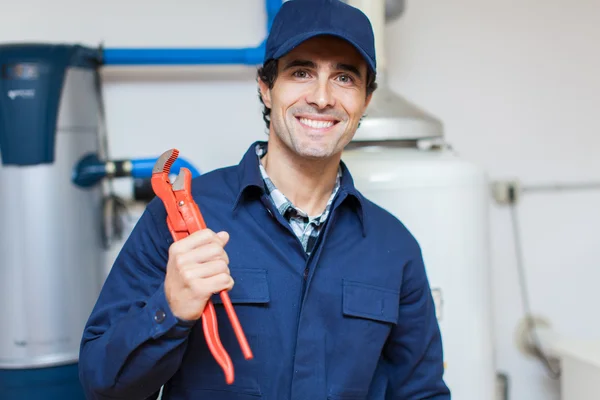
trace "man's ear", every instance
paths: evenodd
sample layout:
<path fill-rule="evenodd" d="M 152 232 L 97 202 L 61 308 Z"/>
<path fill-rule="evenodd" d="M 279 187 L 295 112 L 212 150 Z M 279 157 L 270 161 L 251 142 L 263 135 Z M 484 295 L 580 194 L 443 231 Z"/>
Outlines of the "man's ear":
<path fill-rule="evenodd" d="M 259 80 L 258 78 L 259 88 L 263 102 L 267 108 L 272 108 L 271 101 L 271 93 L 269 88 L 267 84 L 260 79 Z"/>
<path fill-rule="evenodd" d="M 366 110 L 368 107 L 372 99 L 373 93 L 373 92 L 369 94 L 366 99 L 364 110 Z"/>

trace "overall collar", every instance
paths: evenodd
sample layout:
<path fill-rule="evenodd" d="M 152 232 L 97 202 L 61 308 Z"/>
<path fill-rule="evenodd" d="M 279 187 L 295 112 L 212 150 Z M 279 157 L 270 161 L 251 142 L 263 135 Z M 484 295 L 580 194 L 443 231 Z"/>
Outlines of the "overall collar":
<path fill-rule="evenodd" d="M 264 141 L 256 141 L 250 145 L 248 149 L 237 166 L 237 170 L 239 179 L 239 187 L 233 207 L 233 213 L 250 193 L 260 193 L 260 195 L 265 193 L 264 183 L 260 171 L 259 160 L 256 154 L 256 145 L 268 143 Z M 352 199 L 362 226 L 363 235 L 366 235 L 365 211 L 366 201 L 362 195 L 356 188 L 350 172 L 345 163 L 341 162 L 342 174 L 337 203 Z"/>

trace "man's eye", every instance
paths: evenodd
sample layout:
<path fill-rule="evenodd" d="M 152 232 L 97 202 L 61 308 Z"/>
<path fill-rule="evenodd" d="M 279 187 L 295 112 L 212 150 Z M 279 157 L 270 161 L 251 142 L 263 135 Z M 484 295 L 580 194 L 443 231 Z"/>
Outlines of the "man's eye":
<path fill-rule="evenodd" d="M 343 83 L 351 83 L 355 80 L 350 76 L 345 74 L 343 75 L 338 76 L 338 79 Z"/>
<path fill-rule="evenodd" d="M 296 71 L 292 74 L 296 77 L 300 78 L 304 78 L 308 76 L 308 73 L 306 71 L 298 70 L 300 71 Z"/>

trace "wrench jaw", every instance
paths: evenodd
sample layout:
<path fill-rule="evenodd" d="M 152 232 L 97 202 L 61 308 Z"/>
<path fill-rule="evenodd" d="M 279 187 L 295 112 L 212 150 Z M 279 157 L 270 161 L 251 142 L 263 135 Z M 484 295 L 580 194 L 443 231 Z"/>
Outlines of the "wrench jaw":
<path fill-rule="evenodd" d="M 186 170 L 185 168 L 181 168 L 179 173 L 174 181 L 172 185 L 173 189 L 173 191 L 179 191 L 185 189 L 186 177 Z"/>
<path fill-rule="evenodd" d="M 171 149 L 164 152 L 157 160 L 153 168 L 153 174 L 158 173 L 165 173 L 168 175 L 171 167 L 177 158 L 178 158 L 179 152 L 177 149 Z"/>
<path fill-rule="evenodd" d="M 191 194 L 191 186 L 192 176 L 191 172 L 188 168 L 182 167 L 179 173 L 174 181 L 172 185 L 173 191 L 177 192 L 178 191 L 184 191 L 187 193 Z"/>
<path fill-rule="evenodd" d="M 186 225 L 179 211 L 169 178 L 170 169 L 174 162 L 177 158 L 179 153 L 177 149 L 172 149 L 163 153 L 157 160 L 154 165 L 151 180 L 151 184 L 156 196 L 162 200 L 167 212 L 167 218 L 172 235 L 183 234 L 186 230 Z"/>
<path fill-rule="evenodd" d="M 156 195 L 165 201 L 172 201 L 172 191 L 169 179 L 169 174 L 171 167 L 179 155 L 179 151 L 176 149 L 171 149 L 164 152 L 157 160 L 154 165 L 152 172 L 151 184 Z"/>

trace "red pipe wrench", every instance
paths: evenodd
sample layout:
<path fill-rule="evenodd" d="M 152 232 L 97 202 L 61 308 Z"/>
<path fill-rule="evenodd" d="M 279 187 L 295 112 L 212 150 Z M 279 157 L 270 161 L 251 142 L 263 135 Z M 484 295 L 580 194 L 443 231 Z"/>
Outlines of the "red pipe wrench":
<path fill-rule="evenodd" d="M 151 181 L 154 192 L 163 202 L 167 212 L 167 225 L 175 241 L 180 240 L 199 230 L 206 229 L 206 225 L 201 213 L 191 194 L 191 184 L 192 176 L 190 170 L 186 168 L 181 168 L 178 176 L 172 184 L 169 179 L 170 169 L 180 153 L 177 149 L 172 149 L 165 152 L 159 157 L 154 166 Z M 230 385 L 234 380 L 234 369 L 231 359 L 221 343 L 218 331 L 218 324 L 213 303 L 209 300 L 203 312 L 202 317 L 203 328 L 207 344 L 214 358 L 224 371 L 226 382 Z M 252 359 L 253 355 L 227 292 L 223 290 L 220 295 L 242 350 L 245 359 Z"/>

